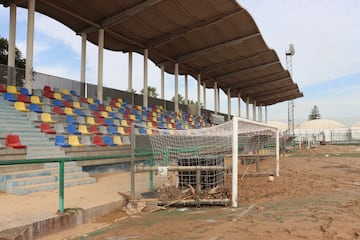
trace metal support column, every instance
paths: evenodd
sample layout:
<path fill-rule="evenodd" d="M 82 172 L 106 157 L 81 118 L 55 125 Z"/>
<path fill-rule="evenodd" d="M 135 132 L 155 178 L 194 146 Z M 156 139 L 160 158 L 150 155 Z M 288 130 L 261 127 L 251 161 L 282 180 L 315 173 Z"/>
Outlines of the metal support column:
<path fill-rule="evenodd" d="M 143 107 L 148 108 L 148 49 L 144 49 L 144 71 L 143 88 Z"/>
<path fill-rule="evenodd" d="M 8 52 L 8 65 L 7 84 L 10 85 L 16 85 L 16 81 L 15 58 L 15 49 L 16 29 L 16 4 L 11 3 L 10 6 L 10 12 L 9 31 Z"/>
<path fill-rule="evenodd" d="M 99 29 L 98 36 L 98 80 L 97 93 L 97 97 L 100 101 L 102 104 L 103 100 L 103 63 L 104 39 L 104 29 Z"/>
<path fill-rule="evenodd" d="M 28 19 L 27 34 L 26 55 L 25 79 L 25 88 L 27 88 L 30 94 L 31 92 L 32 94 L 32 89 L 33 69 L 33 55 L 34 35 L 35 5 L 35 0 L 28 0 Z"/>
<path fill-rule="evenodd" d="M 197 76 L 197 115 L 200 116 L 201 114 L 201 107 L 200 102 L 201 104 L 200 95 L 200 88 L 201 76 L 199 73 Z"/>
<path fill-rule="evenodd" d="M 128 56 L 128 92 L 132 92 L 133 73 L 133 55 L 132 51 L 129 51 Z"/>
<path fill-rule="evenodd" d="M 175 94 L 174 101 L 175 103 L 174 108 L 174 112 L 179 112 L 178 90 L 178 82 L 179 68 L 179 64 L 177 63 L 175 63 L 175 68 L 174 72 L 175 76 Z"/>

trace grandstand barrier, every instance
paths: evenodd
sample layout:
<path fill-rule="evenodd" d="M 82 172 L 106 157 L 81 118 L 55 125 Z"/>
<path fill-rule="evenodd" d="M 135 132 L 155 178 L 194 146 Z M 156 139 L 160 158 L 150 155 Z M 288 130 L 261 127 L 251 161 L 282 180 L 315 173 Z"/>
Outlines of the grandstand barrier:
<path fill-rule="evenodd" d="M 64 206 L 64 174 L 65 162 L 74 161 L 90 161 L 102 159 L 119 158 L 127 158 L 132 157 L 143 158 L 143 160 L 151 158 L 153 154 L 151 151 L 140 152 L 136 151 L 138 152 L 131 154 L 125 154 L 109 156 L 75 157 L 58 158 L 40 159 L 34 159 L 12 160 L 4 160 L 0 161 L 0 166 L 15 165 L 33 164 L 54 163 L 59 162 L 59 207 L 58 211 L 63 214 L 65 209 Z"/>

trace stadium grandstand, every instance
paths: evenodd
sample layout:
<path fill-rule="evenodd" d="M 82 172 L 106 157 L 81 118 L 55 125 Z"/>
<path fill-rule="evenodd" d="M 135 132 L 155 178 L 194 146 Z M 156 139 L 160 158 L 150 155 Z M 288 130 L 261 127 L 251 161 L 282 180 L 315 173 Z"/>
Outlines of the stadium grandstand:
<path fill-rule="evenodd" d="M 173 158 L 181 159 L 195 153 L 206 160 L 216 157 L 216 161 L 209 166 L 216 176 L 212 187 L 223 181 L 223 174 L 219 181 L 217 165 L 226 165 L 225 154 L 237 153 L 248 155 L 244 162 L 253 161 L 253 156 L 275 154 L 274 141 L 277 129 L 267 124 L 267 106 L 304 96 L 287 70 L 283 68 L 275 51 L 268 47 L 251 15 L 234 0 L 217 0 L 187 1 L 165 0 L 93 1 L 85 6 L 83 1 L 56 0 L 42 1 L 30 0 L 24 1 L 0 0 L 0 4 L 9 8 L 10 16 L 8 66 L 0 65 L 1 83 L 0 116 L 1 160 L 19 160 L 44 159 L 45 163 L 40 163 L 0 166 L 0 190 L 16 194 L 24 194 L 58 188 L 58 180 L 54 175 L 58 172 L 57 163 L 46 163 L 46 159 L 82 157 L 90 160 L 67 162 L 65 187 L 93 183 L 97 180 L 88 173 L 95 168 L 119 166 L 124 169 L 130 169 L 135 151 L 151 148 L 154 154 L 167 151 L 163 147 L 171 143 L 177 148 Z M 48 16 L 64 24 L 81 37 L 81 74 L 78 79 L 67 79 L 33 72 L 34 20 L 35 11 Z M 127 91 L 103 87 L 103 49 L 129 54 L 129 69 L 127 83 Z M 26 69 L 16 69 L 14 61 L 16 12 L 17 7 L 28 9 L 28 27 L 26 61 Z M 180 104 L 178 96 L 178 75 L 190 76 L 197 80 L 197 104 L 195 110 L 186 104 Z M 98 80 L 96 85 L 86 83 L 85 71 L 86 65 L 86 45 L 88 41 L 98 46 Z M 134 52 L 144 55 L 143 95 L 132 93 L 132 56 Z M 160 69 L 161 97 L 153 98 L 148 96 L 148 84 L 147 63 L 150 58 Z M 164 72 L 173 74 L 175 83 L 175 101 L 164 100 Z M 206 109 L 206 102 L 201 107 L 200 88 L 214 88 L 215 110 Z M 220 89 L 228 96 L 228 113 L 219 112 L 220 101 L 219 95 Z M 239 117 L 231 114 L 231 98 L 238 98 Z M 135 164 L 147 162 L 149 157 L 135 156 Z M 151 159 L 156 162 L 160 157 L 163 164 L 170 164 L 162 154 Z M 223 143 L 219 148 L 209 150 L 209 138 L 219 141 L 211 142 L 212 146 Z M 190 179 L 189 172 L 182 171 L 180 175 L 185 182 Z M 236 151 L 231 146 L 234 129 L 236 129 Z M 240 100 L 246 103 L 244 114 L 240 115 Z M 254 107 L 250 121 L 250 103 Z M 127 157 L 120 158 L 110 157 L 121 154 Z M 230 125 L 231 119 L 235 119 L 236 124 Z M 186 148 L 186 155 L 179 155 Z M 28 181 L 32 176 L 35 181 Z"/>

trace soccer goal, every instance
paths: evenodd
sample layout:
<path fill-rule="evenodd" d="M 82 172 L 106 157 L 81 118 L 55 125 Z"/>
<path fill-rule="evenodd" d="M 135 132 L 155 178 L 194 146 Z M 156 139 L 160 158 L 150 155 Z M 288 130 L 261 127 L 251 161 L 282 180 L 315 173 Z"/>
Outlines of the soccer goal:
<path fill-rule="evenodd" d="M 206 128 L 182 130 L 158 129 L 152 128 L 149 137 L 151 146 L 153 153 L 153 160 L 146 166 L 137 166 L 137 171 L 141 170 L 145 170 L 154 172 L 154 176 L 150 175 L 154 183 L 154 188 L 160 188 L 166 186 L 173 186 L 178 189 L 185 189 L 190 188 L 193 192 L 202 193 L 207 193 L 205 202 L 211 201 L 211 197 L 220 198 L 222 202 L 227 197 L 229 202 L 233 207 L 237 207 L 238 191 L 238 178 L 248 173 L 250 168 L 254 169 L 253 174 L 260 174 L 263 172 L 270 175 L 279 176 L 279 131 L 275 128 L 266 124 L 235 117 L 232 120 L 216 126 Z M 263 159 L 267 159 L 266 164 L 262 165 Z M 213 194 L 220 191 L 219 195 Z"/>

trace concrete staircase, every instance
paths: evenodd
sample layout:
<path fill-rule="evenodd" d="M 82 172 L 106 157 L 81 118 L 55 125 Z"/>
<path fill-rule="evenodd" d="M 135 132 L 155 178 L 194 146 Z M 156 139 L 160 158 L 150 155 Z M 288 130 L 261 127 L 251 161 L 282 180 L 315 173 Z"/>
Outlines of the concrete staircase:
<path fill-rule="evenodd" d="M 50 139 L 31 123 L 27 118 L 25 113 L 19 112 L 8 102 L 1 97 L 0 100 L 0 130 L 3 134 L 1 135 L 11 134 L 15 134 L 19 135 L 21 143 L 27 146 L 27 153 L 26 158 L 31 159 L 62 158 L 66 157 L 65 152 L 59 147 L 55 146 L 54 141 Z M 28 194 L 28 193 L 58 189 L 59 185 L 59 163 L 45 163 L 43 168 L 34 170 L 11 172 L 0 174 L 0 191 L 16 194 Z M 75 162 L 65 162 L 65 187 L 94 183 L 97 179 L 89 177 L 88 173 L 82 171 L 82 168 L 77 166 Z"/>
<path fill-rule="evenodd" d="M 28 171 L 22 171 L 9 173 L 5 173 L 0 175 L 0 191 L 20 195 L 43 191 L 55 190 L 59 188 L 59 170 L 58 163 L 47 163 L 43 169 L 32 170 Z M 75 186 L 79 185 L 95 183 L 97 179 L 89 177 L 89 173 L 83 172 L 81 167 L 76 166 L 76 162 L 66 162 L 64 172 L 64 186 L 67 187 Z"/>
<path fill-rule="evenodd" d="M 27 146 L 27 159 L 36 158 L 61 158 L 65 157 L 65 153 L 61 148 L 54 145 L 54 142 L 49 139 L 45 134 L 41 133 L 39 129 L 34 126 L 27 118 L 25 113 L 20 112 L 16 111 L 14 107 L 9 104 L 6 100 L 0 99 L 0 131 L 2 132 L 15 134 L 19 135 L 22 144 Z"/>

